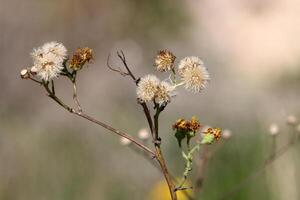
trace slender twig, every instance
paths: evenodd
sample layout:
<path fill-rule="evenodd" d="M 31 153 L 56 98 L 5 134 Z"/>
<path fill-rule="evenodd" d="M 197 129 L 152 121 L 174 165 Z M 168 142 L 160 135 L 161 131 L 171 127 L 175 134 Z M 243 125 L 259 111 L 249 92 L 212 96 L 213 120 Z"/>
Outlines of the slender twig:
<path fill-rule="evenodd" d="M 299 142 L 299 139 L 295 140 L 296 139 L 291 139 L 288 143 L 283 146 L 274 153 L 271 154 L 260 167 L 241 181 L 236 185 L 228 192 L 220 198 L 220 200 L 231 199 L 234 194 L 244 187 L 254 179 L 258 177 L 259 177 L 260 173 L 262 173 L 266 168 L 280 157 L 285 153 L 292 147 Z"/>
<path fill-rule="evenodd" d="M 29 77 L 29 79 L 37 83 L 42 85 L 44 83 L 42 82 L 37 80 L 31 77 Z"/>
<path fill-rule="evenodd" d="M 152 138 L 154 142 L 154 138 L 155 138 L 153 134 L 153 124 L 150 111 L 146 103 L 138 100 L 138 102 L 143 108 L 144 113 L 146 117 L 150 130 L 152 137 Z"/>
<path fill-rule="evenodd" d="M 135 146 L 130 145 L 129 147 L 135 152 L 140 155 L 141 155 L 159 171 L 161 172 L 161 169 L 157 162 L 152 162 L 154 161 L 152 157 L 149 157 L 149 156 L 146 152 L 142 151 L 141 152 L 139 148 L 138 150 Z M 185 190 L 192 189 L 192 187 L 185 187 L 181 189 L 183 193 L 187 198 L 189 200 L 194 200 L 194 197 L 193 197 Z M 170 175 L 173 180 L 177 185 L 178 183 L 178 182 L 176 178 L 171 175 Z"/>
<path fill-rule="evenodd" d="M 172 200 L 177 200 L 177 196 L 175 186 L 172 180 L 171 176 L 169 172 L 163 155 L 161 149 L 160 145 L 161 145 L 160 139 L 158 133 L 158 127 L 159 123 L 158 122 L 160 113 L 164 110 L 165 106 L 159 107 L 158 105 L 157 108 L 156 113 L 154 116 L 154 129 L 153 127 L 155 139 L 156 142 L 154 143 L 156 152 L 156 158 L 160 165 L 164 176 L 168 185 L 171 197 Z"/>
<path fill-rule="evenodd" d="M 100 121 L 99 121 L 84 113 L 74 112 L 75 115 L 79 116 L 88 120 L 89 121 L 99 125 L 112 132 L 116 134 L 129 140 L 139 147 L 147 152 L 154 157 L 156 157 L 155 153 L 153 151 L 143 144 L 135 139 L 131 136 L 112 127 Z"/>
<path fill-rule="evenodd" d="M 110 55 L 108 56 L 107 63 L 108 68 L 119 73 L 123 76 L 125 74 L 131 77 L 131 78 L 134 82 L 136 86 L 138 84 L 138 79 L 136 79 L 136 78 L 133 74 L 128 65 L 124 54 L 123 51 L 119 51 L 121 52 L 117 52 L 118 57 L 119 57 L 123 64 L 127 72 L 122 71 L 121 69 L 117 70 L 111 67 L 109 63 Z M 138 100 L 138 102 L 143 108 L 144 113 L 147 119 L 148 124 L 152 135 L 154 141 L 153 130 L 153 124 L 151 116 L 151 113 L 146 103 Z"/>
<path fill-rule="evenodd" d="M 109 60 L 110 62 L 110 55 L 109 53 L 107 60 L 107 67 L 111 70 L 118 73 L 123 76 L 127 76 L 130 74 L 128 73 L 123 71 L 119 68 L 117 69 L 111 66 Z"/>
<path fill-rule="evenodd" d="M 77 92 L 76 78 L 73 82 L 72 80 L 73 86 L 73 99 L 76 105 L 79 112 L 82 112 L 82 108 L 78 99 Z"/>
<path fill-rule="evenodd" d="M 52 92 L 49 88 L 49 83 L 44 82 L 43 85 L 47 92 L 49 97 L 59 104 L 60 105 L 65 109 L 71 113 L 86 119 L 89 121 L 99 125 L 108 130 L 116 134 L 129 140 L 142 149 L 147 152 L 154 157 L 156 157 L 156 154 L 150 149 L 141 142 L 140 142 L 131 136 L 112 127 L 107 124 L 95 119 L 92 117 L 82 112 L 77 111 L 67 105 L 54 94 Z"/>
<path fill-rule="evenodd" d="M 128 66 L 125 56 L 123 51 L 122 50 L 119 52 L 117 52 L 118 57 L 120 58 L 123 63 L 123 64 L 125 67 L 128 73 L 134 81 L 138 81 L 137 80 L 133 74 Z"/>

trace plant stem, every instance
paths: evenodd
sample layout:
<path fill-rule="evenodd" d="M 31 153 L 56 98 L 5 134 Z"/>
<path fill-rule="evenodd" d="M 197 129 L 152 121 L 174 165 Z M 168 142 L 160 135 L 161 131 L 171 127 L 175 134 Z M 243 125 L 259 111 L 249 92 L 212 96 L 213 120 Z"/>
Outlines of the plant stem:
<path fill-rule="evenodd" d="M 65 109 L 71 113 L 81 117 L 88 120 L 89 121 L 99 125 L 108 130 L 116 134 L 129 140 L 142 149 L 147 152 L 154 157 L 156 157 L 156 153 L 140 142 L 129 135 L 114 128 L 102 122 L 97 120 L 90 116 L 86 114 L 81 111 L 76 111 L 72 108 L 67 105 L 54 94 L 49 88 L 49 83 L 45 83 L 44 81 L 43 85 L 47 92 L 49 97 L 52 99 Z"/>
<path fill-rule="evenodd" d="M 172 200 L 177 200 L 177 194 L 176 196 L 175 186 L 168 171 L 165 160 L 164 159 L 159 143 L 155 145 L 156 154 L 156 158 L 159 163 L 160 166 L 162 170 L 164 176 L 169 188 L 169 190 L 171 197 Z"/>
<path fill-rule="evenodd" d="M 153 134 L 155 138 L 154 144 L 155 146 L 156 158 L 161 168 L 166 181 L 168 185 L 169 190 L 171 197 L 172 200 L 177 200 L 177 197 L 174 183 L 173 182 L 169 172 L 164 158 L 162 153 L 160 145 L 161 145 L 160 140 L 158 133 L 158 125 L 159 125 L 158 121 L 160 112 L 164 109 L 164 107 L 156 106 L 156 112 L 154 116 L 154 132 Z"/>

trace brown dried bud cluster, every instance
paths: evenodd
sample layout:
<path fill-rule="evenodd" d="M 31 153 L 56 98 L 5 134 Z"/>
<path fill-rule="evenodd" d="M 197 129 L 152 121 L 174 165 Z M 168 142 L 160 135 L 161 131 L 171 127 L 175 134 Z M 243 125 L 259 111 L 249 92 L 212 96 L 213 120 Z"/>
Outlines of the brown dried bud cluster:
<path fill-rule="evenodd" d="M 92 49 L 91 49 L 87 47 L 83 48 L 78 48 L 75 52 L 71 60 L 70 61 L 69 67 L 72 69 L 77 71 L 82 69 L 82 68 L 86 62 L 90 62 L 93 58 Z"/>
<path fill-rule="evenodd" d="M 209 134 L 213 135 L 216 140 L 219 140 L 221 138 L 222 134 L 222 130 L 219 128 L 208 128 L 206 132 L 203 134 Z"/>
<path fill-rule="evenodd" d="M 200 128 L 201 126 L 196 117 L 192 117 L 192 119 L 190 121 L 182 119 L 178 119 L 174 125 L 173 124 L 173 129 L 176 130 L 182 131 L 184 132 L 188 132 L 192 131 L 193 132 L 197 132 Z"/>
<path fill-rule="evenodd" d="M 163 72 L 172 70 L 174 66 L 174 62 L 176 58 L 173 53 L 167 50 L 161 50 L 160 52 L 159 50 L 157 57 L 156 55 L 154 66 L 156 67 L 157 71 L 159 71 Z"/>

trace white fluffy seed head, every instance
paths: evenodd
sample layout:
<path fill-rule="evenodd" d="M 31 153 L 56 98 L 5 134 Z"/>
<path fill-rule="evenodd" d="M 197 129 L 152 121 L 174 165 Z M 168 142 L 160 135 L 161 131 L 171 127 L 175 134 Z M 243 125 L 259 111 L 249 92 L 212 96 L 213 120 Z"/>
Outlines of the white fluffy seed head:
<path fill-rule="evenodd" d="M 56 42 L 49 42 L 38 48 L 33 50 L 31 54 L 32 58 L 33 58 L 34 68 L 35 72 L 42 80 L 47 81 L 51 80 L 59 75 L 63 68 L 63 63 L 64 61 L 67 57 L 67 51 L 65 47 L 61 44 Z"/>
<path fill-rule="evenodd" d="M 174 90 L 174 86 L 171 85 L 167 82 L 164 81 L 160 82 L 157 88 L 156 94 L 155 95 L 155 99 L 157 103 L 161 104 L 166 103 L 170 103 L 171 101 L 172 93 Z"/>
<path fill-rule="evenodd" d="M 147 140 L 150 136 L 150 135 L 147 129 L 145 128 L 141 129 L 138 133 L 138 137 L 142 140 Z"/>
<path fill-rule="evenodd" d="M 276 134 L 277 136 L 279 132 L 279 128 L 277 124 L 273 123 L 272 123 L 269 128 L 269 134 L 275 136 Z"/>
<path fill-rule="evenodd" d="M 195 93 L 199 92 L 207 87 L 210 80 L 210 76 L 208 72 L 201 59 L 200 59 L 196 57 L 187 57 L 183 59 L 180 62 L 178 69 L 179 75 L 180 73 L 181 78 L 184 83 L 187 90 L 192 91 Z"/>
<path fill-rule="evenodd" d="M 202 66 L 204 65 L 203 61 L 199 58 L 194 56 L 189 56 L 191 57 L 186 57 L 184 58 L 179 62 L 178 69 L 179 74 L 183 75 L 182 74 L 186 69 L 198 66 Z"/>
<path fill-rule="evenodd" d="M 136 90 L 137 96 L 141 101 L 145 102 L 153 100 L 155 97 L 156 91 L 157 93 L 158 86 L 160 82 L 158 78 L 154 75 L 147 75 L 143 77 L 142 77 L 139 82 Z"/>
<path fill-rule="evenodd" d="M 56 55 L 57 58 L 62 60 L 63 62 L 67 57 L 67 50 L 63 44 L 56 42 L 50 42 L 45 44 L 44 43 L 43 48 L 42 46 L 44 52 L 52 53 L 52 54 Z"/>

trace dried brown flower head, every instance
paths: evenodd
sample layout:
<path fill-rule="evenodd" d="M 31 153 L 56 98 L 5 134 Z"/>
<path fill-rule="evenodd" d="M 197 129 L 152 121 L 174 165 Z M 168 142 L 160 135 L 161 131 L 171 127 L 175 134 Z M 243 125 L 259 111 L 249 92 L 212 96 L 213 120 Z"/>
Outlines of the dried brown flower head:
<path fill-rule="evenodd" d="M 91 49 L 87 47 L 83 48 L 78 48 L 75 52 L 71 60 L 70 61 L 69 67 L 72 69 L 77 71 L 82 69 L 82 68 L 86 62 L 90 62 L 93 58 L 92 49 Z"/>
<path fill-rule="evenodd" d="M 221 138 L 222 134 L 222 130 L 219 128 L 208 128 L 206 132 L 204 133 L 207 134 L 213 135 L 216 140 L 219 140 Z"/>
<path fill-rule="evenodd" d="M 190 121 L 182 119 L 178 119 L 174 125 L 173 124 L 173 129 L 179 130 L 184 132 L 188 132 L 192 131 L 193 132 L 197 132 L 200 128 L 201 126 L 199 122 L 196 117 L 192 117 L 192 119 Z"/>
<path fill-rule="evenodd" d="M 173 53 L 167 50 L 161 50 L 160 52 L 159 50 L 157 57 L 156 55 L 154 66 L 156 67 L 157 71 L 159 71 L 163 72 L 172 70 L 174 66 L 174 62 L 176 58 Z"/>

